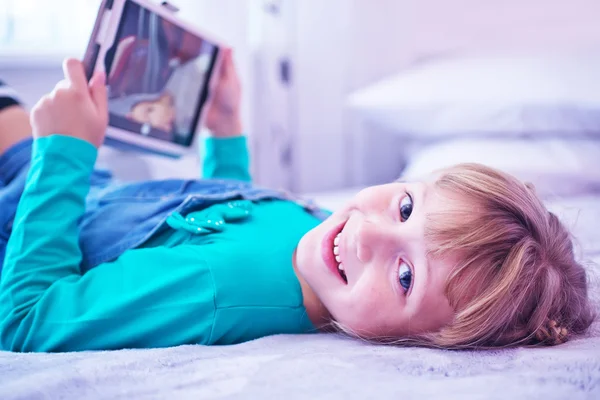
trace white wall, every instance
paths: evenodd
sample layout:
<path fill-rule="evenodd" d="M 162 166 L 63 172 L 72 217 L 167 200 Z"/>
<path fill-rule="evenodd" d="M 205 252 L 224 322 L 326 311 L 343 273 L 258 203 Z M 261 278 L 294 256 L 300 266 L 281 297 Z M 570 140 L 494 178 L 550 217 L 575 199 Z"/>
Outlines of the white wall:
<path fill-rule="evenodd" d="M 363 62 L 350 65 L 350 89 L 359 87 L 387 73 L 393 72 L 406 61 L 449 53 L 483 51 L 558 51 L 562 49 L 585 48 L 600 48 L 600 1 L 596 0 L 372 0 L 352 0 L 352 28 L 349 33 L 349 39 L 354 45 L 350 47 L 349 59 L 362 58 Z"/>
<path fill-rule="evenodd" d="M 351 8 L 347 0 L 332 0 L 326 1 L 308 0 L 296 2 L 296 34 L 297 40 L 293 57 L 295 76 L 293 84 L 294 92 L 294 135 L 295 139 L 294 158 L 294 190 L 300 192 L 313 191 L 341 186 L 344 180 L 342 167 L 344 150 L 341 132 L 343 111 L 342 105 L 344 101 L 348 79 L 345 57 L 348 53 L 348 42 L 345 37 L 351 29 Z"/>

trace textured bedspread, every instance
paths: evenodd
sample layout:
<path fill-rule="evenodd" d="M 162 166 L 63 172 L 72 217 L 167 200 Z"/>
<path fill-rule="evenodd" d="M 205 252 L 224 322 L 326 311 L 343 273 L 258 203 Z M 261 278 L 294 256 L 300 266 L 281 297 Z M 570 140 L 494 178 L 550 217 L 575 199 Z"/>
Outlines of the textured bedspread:
<path fill-rule="evenodd" d="M 56 354 L 16 354 L 0 352 L 0 399 L 236 399 L 430 399 L 569 399 L 600 399 L 600 323 L 596 322 L 589 336 L 552 348 L 466 352 L 375 346 L 334 335 L 274 336 L 235 346 L 221 347 L 184 346 L 164 349 Z M 577 232 L 588 259 L 596 262 L 588 267 L 593 271 L 591 291 L 597 305 L 600 298 L 600 255 L 594 251 L 600 240 L 599 218 L 580 214 Z M 591 202 L 583 209 L 593 211 Z"/>
<path fill-rule="evenodd" d="M 266 338 L 237 346 L 208 348 L 196 346 L 185 346 L 167 349 L 69 354 L 19 355 L 0 353 L 0 398 L 5 399 L 128 399 L 132 398 L 149 399 L 169 398 L 186 399 L 368 399 L 425 399 L 437 397 L 447 399 L 600 399 L 600 337 L 577 340 L 556 348 L 461 352 L 408 348 L 390 348 L 359 343 L 332 335 L 282 336 Z"/>

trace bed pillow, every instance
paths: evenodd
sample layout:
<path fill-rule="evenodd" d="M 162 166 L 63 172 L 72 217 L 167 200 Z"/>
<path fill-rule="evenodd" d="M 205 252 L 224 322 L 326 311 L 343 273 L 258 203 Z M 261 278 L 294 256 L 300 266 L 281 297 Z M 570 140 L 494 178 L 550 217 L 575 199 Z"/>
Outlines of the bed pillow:
<path fill-rule="evenodd" d="M 419 180 L 438 169 L 466 162 L 474 162 L 487 165 L 509 173 L 524 181 L 533 183 L 538 194 L 545 199 L 557 196 L 568 196 L 600 191 L 600 141 L 582 139 L 569 141 L 554 139 L 531 140 L 515 139 L 455 139 L 437 143 L 414 153 L 409 159 L 408 163 L 402 174 L 402 178 L 408 180 Z"/>
<path fill-rule="evenodd" d="M 360 113 L 364 119 L 396 134 L 413 137 L 428 138 L 447 137 L 451 135 L 470 136 L 502 136 L 541 135 L 600 136 L 600 53 L 596 55 L 572 55 L 536 57 L 531 56 L 454 58 L 431 61 L 411 68 L 353 94 L 349 97 L 349 106 Z"/>

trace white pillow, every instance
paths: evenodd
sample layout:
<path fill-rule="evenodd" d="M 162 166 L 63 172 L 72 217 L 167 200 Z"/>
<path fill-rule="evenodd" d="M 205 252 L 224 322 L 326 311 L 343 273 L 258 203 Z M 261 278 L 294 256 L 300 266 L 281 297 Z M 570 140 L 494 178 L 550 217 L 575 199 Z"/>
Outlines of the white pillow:
<path fill-rule="evenodd" d="M 523 181 L 533 183 L 538 194 L 542 197 L 567 196 L 600 191 L 600 141 L 587 140 L 583 139 L 570 141 L 553 139 L 536 140 L 504 139 L 454 139 L 427 146 L 410 157 L 407 165 L 402 174 L 402 179 L 418 181 L 438 169 L 466 162 L 475 162 L 490 166 L 511 174 Z"/>
<path fill-rule="evenodd" d="M 355 93 L 349 97 L 349 106 L 359 112 L 366 120 L 397 134 L 421 138 L 454 135 L 480 136 L 499 135 L 593 135 L 600 136 L 600 53 L 587 55 L 489 57 L 454 58 L 429 62 L 409 69 Z"/>

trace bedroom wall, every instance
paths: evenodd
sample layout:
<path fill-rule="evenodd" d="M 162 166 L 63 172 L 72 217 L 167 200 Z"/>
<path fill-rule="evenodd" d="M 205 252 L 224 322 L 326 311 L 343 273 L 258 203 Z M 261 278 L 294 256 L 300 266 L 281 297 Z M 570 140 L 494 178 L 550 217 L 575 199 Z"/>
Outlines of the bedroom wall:
<path fill-rule="evenodd" d="M 492 51 L 557 51 L 561 49 L 586 48 L 596 48 L 600 52 L 600 2 L 596 0 L 389 0 L 352 0 L 351 17 L 353 21 L 348 35 L 353 45 L 348 47 L 349 89 L 356 88 L 394 72 L 407 61 L 457 52 Z M 349 61 L 360 58 L 363 62 L 353 63 Z"/>

